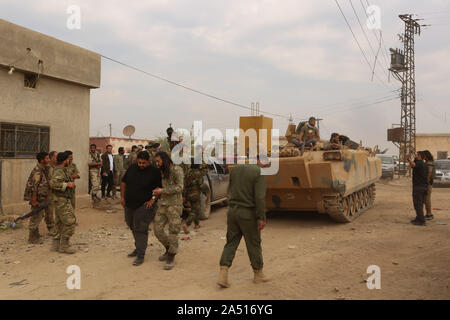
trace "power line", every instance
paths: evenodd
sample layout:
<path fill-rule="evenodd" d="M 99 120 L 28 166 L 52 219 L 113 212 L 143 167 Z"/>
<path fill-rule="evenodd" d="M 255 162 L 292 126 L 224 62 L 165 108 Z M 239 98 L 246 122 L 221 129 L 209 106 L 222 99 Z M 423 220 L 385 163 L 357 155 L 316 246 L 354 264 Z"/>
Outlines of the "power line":
<path fill-rule="evenodd" d="M 362 31 L 367 42 L 368 43 L 373 55 L 374 55 L 376 61 L 375 60 L 375 67 L 377 61 L 378 63 L 378 64 L 381 68 L 385 74 L 387 78 L 388 76 L 386 69 L 384 69 L 377 58 L 378 55 L 373 48 L 371 43 L 363 27 L 355 8 L 353 4 L 352 0 L 349 0 L 350 4 L 355 15 Z M 381 41 L 380 44 L 381 46 Z"/>
<path fill-rule="evenodd" d="M 333 114 L 339 112 L 344 112 L 351 111 L 357 109 L 365 108 L 371 106 L 380 104 L 386 102 L 396 100 L 399 98 L 396 95 L 395 97 L 387 98 L 382 100 L 376 101 L 372 103 L 364 104 L 350 108 L 342 110 L 336 110 L 332 112 L 326 114 L 322 114 L 322 116 Z"/>
<path fill-rule="evenodd" d="M 344 107 L 350 105 L 356 105 L 356 104 L 368 102 L 374 100 L 381 99 L 385 97 L 384 95 L 391 96 L 395 92 L 399 92 L 399 89 L 395 90 L 391 90 L 385 93 L 384 92 L 382 97 L 380 97 L 380 94 L 371 95 L 363 97 L 355 98 L 343 101 L 328 104 L 320 106 L 308 106 L 308 109 L 313 109 L 316 111 L 325 112 L 323 111 L 328 111 L 337 107 Z M 296 119 L 299 117 L 295 117 Z"/>
<path fill-rule="evenodd" d="M 248 110 L 252 110 L 251 107 L 245 106 L 241 104 L 233 102 L 229 100 L 221 98 L 216 96 L 187 86 L 168 79 L 148 72 L 128 64 L 106 56 L 104 55 L 100 55 L 104 58 L 111 61 L 126 67 L 142 73 L 154 78 L 155 78 L 168 83 L 182 88 L 195 93 L 214 99 L 231 105 Z M 259 110 L 261 114 L 262 113 L 282 118 L 289 119 L 289 116 Z"/>
<path fill-rule="evenodd" d="M 335 2 L 339 9 L 352 35 L 366 62 L 372 74 L 372 67 L 367 57 L 357 39 L 343 11 L 337 0 L 335 0 Z M 385 86 L 389 89 L 391 89 L 377 76 L 379 75 L 375 73 L 376 78 Z"/>
<path fill-rule="evenodd" d="M 388 69 L 390 65 L 388 53 L 388 51 L 384 43 L 384 40 L 382 36 L 382 32 L 380 29 L 380 37 L 379 39 L 376 32 L 374 28 L 373 31 L 372 29 L 373 33 L 377 41 L 382 43 L 384 50 L 382 50 L 383 56 L 382 54 L 385 63 Z M 362 1 L 363 0 L 360 0 L 360 3 L 367 18 L 369 19 L 369 17 L 367 13 L 367 9 L 364 5 Z M 367 6 L 370 7 L 370 5 L 368 1 L 366 0 Z"/>

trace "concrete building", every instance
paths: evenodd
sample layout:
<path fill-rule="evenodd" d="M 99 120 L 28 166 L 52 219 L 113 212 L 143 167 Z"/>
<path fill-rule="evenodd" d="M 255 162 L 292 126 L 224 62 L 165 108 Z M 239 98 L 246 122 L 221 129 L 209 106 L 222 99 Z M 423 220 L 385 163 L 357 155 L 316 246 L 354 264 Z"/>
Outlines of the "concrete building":
<path fill-rule="evenodd" d="M 90 90 L 100 86 L 101 66 L 101 56 L 95 53 L 0 19 L 0 190 L 0 203 L 5 213 L 24 213 L 30 207 L 23 200 L 24 189 L 29 174 L 36 162 L 35 156 L 38 151 L 56 151 L 73 150 L 74 160 L 80 171 L 81 180 L 77 180 L 77 206 L 82 207 L 89 204 L 88 187 L 88 162 L 90 103 Z"/>
<path fill-rule="evenodd" d="M 425 133 L 419 134 L 419 132 L 416 136 L 416 150 L 429 150 L 432 154 L 435 159 L 437 158 L 438 152 L 447 152 L 448 156 L 450 156 L 450 133 L 440 133 L 423 134 Z"/>

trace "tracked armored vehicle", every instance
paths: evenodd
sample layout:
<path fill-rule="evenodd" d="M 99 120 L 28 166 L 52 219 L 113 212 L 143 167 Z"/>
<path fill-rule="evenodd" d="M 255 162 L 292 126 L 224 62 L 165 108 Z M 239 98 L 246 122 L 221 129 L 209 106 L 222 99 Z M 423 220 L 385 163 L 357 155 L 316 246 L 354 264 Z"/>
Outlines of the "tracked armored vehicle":
<path fill-rule="evenodd" d="M 350 222 L 373 206 L 375 198 L 375 182 L 380 179 L 382 172 L 381 161 L 372 150 L 364 148 L 353 142 L 349 141 L 338 150 L 326 150 L 320 142 L 313 148 L 301 151 L 290 144 L 279 150 L 279 170 L 277 175 L 266 177 L 267 186 L 266 199 L 266 210 L 271 211 L 314 211 L 328 215 L 337 222 Z M 289 142 L 291 133 L 295 132 L 295 125 L 287 130 L 286 136 Z"/>

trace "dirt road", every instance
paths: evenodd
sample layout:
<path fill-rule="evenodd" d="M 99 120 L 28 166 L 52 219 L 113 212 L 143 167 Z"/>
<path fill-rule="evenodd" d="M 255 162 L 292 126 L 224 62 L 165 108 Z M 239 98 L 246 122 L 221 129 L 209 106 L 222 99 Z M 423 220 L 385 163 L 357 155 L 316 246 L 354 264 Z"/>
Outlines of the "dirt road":
<path fill-rule="evenodd" d="M 30 245 L 26 243 L 27 234 L 26 225 L 20 229 L 0 231 L 0 299 L 7 299 L 450 299 L 450 189 L 433 189 L 433 202 L 435 219 L 425 227 L 413 226 L 409 222 L 415 215 L 412 206 L 410 181 L 395 181 L 377 184 L 376 206 L 350 224 L 336 224 L 327 217 L 315 214 L 271 214 L 263 234 L 263 250 L 266 274 L 274 278 L 271 282 L 258 285 L 252 284 L 252 271 L 242 242 L 230 273 L 231 288 L 219 289 L 216 284 L 220 254 L 225 242 L 226 207 L 216 208 L 199 232 L 190 235 L 191 240 L 181 240 L 174 270 L 165 271 L 157 258 L 163 249 L 151 232 L 145 263 L 135 268 L 127 255 L 133 248 L 132 236 L 125 225 L 121 208 L 115 204 L 115 213 L 107 213 L 103 210 L 89 209 L 77 210 L 78 227 L 72 241 L 80 251 L 72 256 L 49 252 L 51 239 L 46 237 L 43 245 Z M 77 264 L 81 270 L 81 290 L 66 289 L 66 267 Z M 365 282 L 369 276 L 366 272 L 368 265 L 378 265 L 381 270 L 381 290 L 369 290 Z M 41 234 L 46 234 L 42 223 Z"/>

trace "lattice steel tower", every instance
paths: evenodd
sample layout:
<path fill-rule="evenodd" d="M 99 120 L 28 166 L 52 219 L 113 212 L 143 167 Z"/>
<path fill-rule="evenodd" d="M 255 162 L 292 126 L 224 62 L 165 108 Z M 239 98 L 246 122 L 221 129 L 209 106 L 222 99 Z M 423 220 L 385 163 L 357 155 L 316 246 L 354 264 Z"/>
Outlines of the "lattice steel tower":
<path fill-rule="evenodd" d="M 391 65 L 390 70 L 398 80 L 402 83 L 401 96 L 401 119 L 402 137 L 398 144 L 399 150 L 399 173 L 406 173 L 406 156 L 409 154 L 414 155 L 416 150 L 416 113 L 415 108 L 416 104 L 415 83 L 415 58 L 414 45 L 415 35 L 420 35 L 420 25 L 417 19 L 413 19 L 411 14 L 398 15 L 405 22 L 405 30 L 403 35 L 399 35 L 404 46 L 403 51 L 396 49 L 390 49 L 391 53 Z"/>

